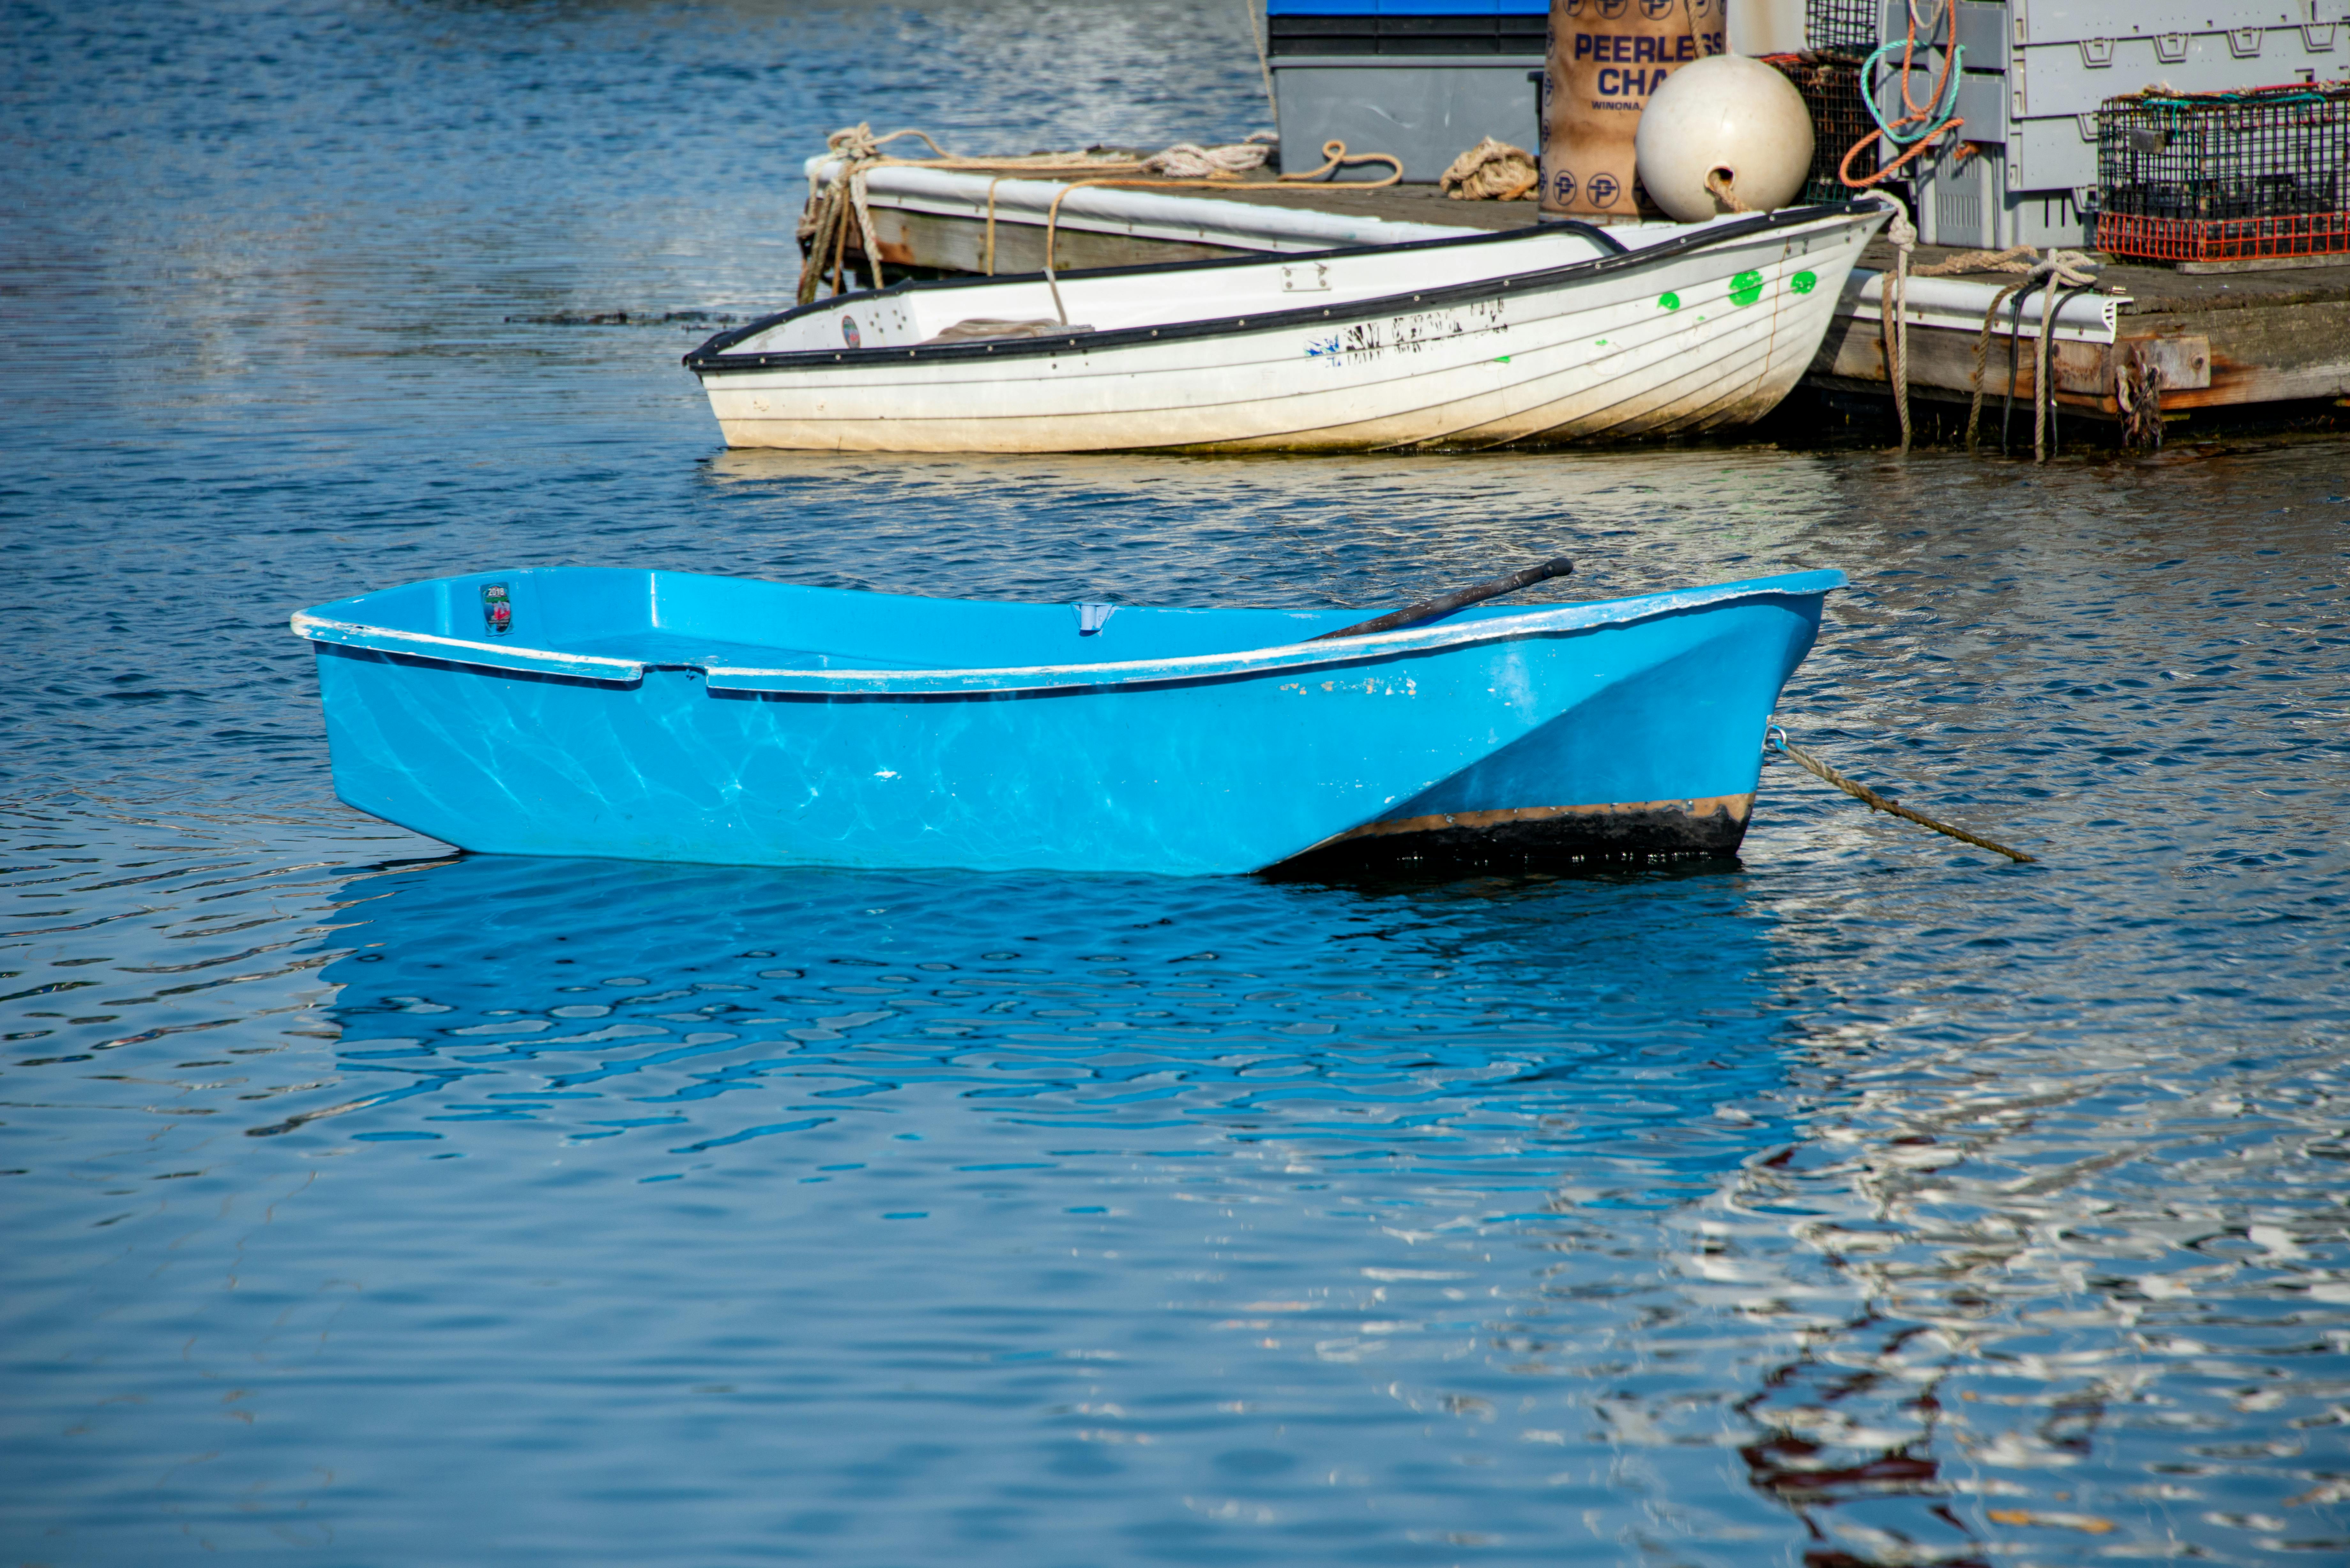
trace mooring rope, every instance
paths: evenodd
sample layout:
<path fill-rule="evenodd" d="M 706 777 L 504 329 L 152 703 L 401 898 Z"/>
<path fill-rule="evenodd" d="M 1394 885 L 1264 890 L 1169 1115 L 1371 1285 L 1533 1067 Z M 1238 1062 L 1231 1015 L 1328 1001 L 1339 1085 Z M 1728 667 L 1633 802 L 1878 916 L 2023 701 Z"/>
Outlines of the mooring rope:
<path fill-rule="evenodd" d="M 866 255 L 869 278 L 873 288 L 878 291 L 883 286 L 880 253 L 867 196 L 864 169 L 858 169 L 848 175 L 849 201 L 859 228 L 860 245 Z"/>
<path fill-rule="evenodd" d="M 2002 457 L 2007 456 L 2010 449 L 2010 433 L 2020 353 L 2022 310 L 2033 289 L 2053 286 L 2046 276 L 2029 279 L 2022 290 L 2013 294 L 2010 306 L 2009 318 L 2007 374 L 2003 393 L 2000 449 Z"/>
<path fill-rule="evenodd" d="M 2033 286 L 2029 277 L 2003 287 L 1986 309 L 1976 344 L 1971 379 L 1972 392 L 1966 432 L 1965 447 L 1970 454 L 1978 452 L 1978 433 L 1984 396 L 1983 381 L 1990 343 L 1996 323 L 1997 312 L 2016 295 Z M 2011 404 L 2012 393 L 2012 370 L 2011 366 L 2008 392 Z M 2003 422 L 2002 451 L 2005 450 Z"/>
<path fill-rule="evenodd" d="M 2053 394 L 2053 369 L 2052 361 L 2053 334 L 2058 299 L 2056 284 L 2053 280 L 2041 295 L 2042 310 L 2034 369 L 2034 434 L 2033 450 L 2035 464 L 2046 462 L 2047 404 Z"/>
<path fill-rule="evenodd" d="M 1890 208 L 1892 215 L 1885 232 L 1896 253 L 1894 270 L 1880 286 L 1880 341 L 1893 393 L 1900 433 L 1899 452 L 1906 455 L 1912 446 L 1912 426 L 1908 395 L 1908 351 L 1907 291 L 1910 256 L 1918 237 L 1907 206 L 1898 196 L 1881 190 L 1865 190 L 1863 198 Z"/>
<path fill-rule="evenodd" d="M 1842 790 L 1872 807 L 1971 845 L 2001 854 L 2019 863 L 2037 863 L 2036 857 L 1951 825 L 1943 823 L 1882 795 L 1856 782 L 1789 741 L 1783 727 L 1773 724 L 1766 732 L 1765 749 L 1783 753 L 1820 779 Z"/>
<path fill-rule="evenodd" d="M 1989 348 L 2000 309 L 2014 298 L 2019 317 L 2022 301 L 2015 297 L 2044 285 L 2041 364 L 2035 368 L 2035 453 L 2042 462 L 2040 436 L 2055 393 L 2044 372 L 2053 325 L 2063 303 L 2053 298 L 2058 284 L 2069 287 L 2068 300 L 2095 286 L 2094 262 L 2085 253 L 2052 248 L 2043 257 L 2032 245 L 2017 245 L 2000 252 L 1970 251 L 1915 272 L 1914 275 L 1929 276 L 1980 271 L 2024 274 L 2019 281 L 2003 288 L 1987 306 L 1976 342 L 1970 382 L 1971 395 L 1965 445 L 1970 453 L 1977 450 Z M 2011 327 L 2008 407 L 2012 407 L 2015 369 L 2015 327 Z M 2003 417 L 2002 452 L 2007 450 Z"/>
<path fill-rule="evenodd" d="M 1260 0 L 1242 0 L 1249 30 L 1259 63 L 1262 81 L 1269 108 L 1278 116 L 1278 101 L 1270 66 L 1268 40 L 1264 33 L 1260 31 L 1258 14 Z"/>
<path fill-rule="evenodd" d="M 1707 189 L 1728 212 L 1743 215 L 1755 211 L 1736 193 L 1734 171 L 1727 168 L 1716 168 L 1707 173 L 1704 183 Z"/>

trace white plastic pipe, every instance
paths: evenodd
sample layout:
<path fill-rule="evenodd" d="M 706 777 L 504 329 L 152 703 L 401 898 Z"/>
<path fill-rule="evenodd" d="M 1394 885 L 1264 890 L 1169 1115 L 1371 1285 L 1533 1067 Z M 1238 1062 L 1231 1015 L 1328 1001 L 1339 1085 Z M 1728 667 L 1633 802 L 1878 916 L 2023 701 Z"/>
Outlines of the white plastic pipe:
<path fill-rule="evenodd" d="M 1913 276 L 1908 281 L 1908 316 L 1911 326 L 1980 333 L 1984 314 L 2012 277 L 1997 284 L 1941 277 Z M 2126 296 L 2087 293 L 2065 300 L 2058 311 L 2051 337 L 2062 340 L 2109 345 L 2116 340 L 2117 316 Z M 1856 266 L 1850 274 L 1838 303 L 1837 315 L 1870 321 L 1881 320 L 1884 273 Z M 2035 288 L 2022 307 L 2021 330 L 2035 337 L 2048 295 Z M 2013 300 L 2002 306 L 1993 329 L 1996 336 L 2007 333 Z M 2065 291 L 2062 285 L 2055 291 L 2060 297 Z"/>
<path fill-rule="evenodd" d="M 1058 227 L 1272 253 L 1288 253 L 1464 236 L 1484 232 L 1472 228 L 1361 217 L 1114 187 L 1087 187 L 1070 193 L 1059 207 Z M 1042 226 L 1054 201 L 1069 181 L 998 178 L 991 173 L 885 165 L 866 172 L 868 199 L 899 210 L 985 220 L 993 183 L 996 221 Z M 838 160 L 827 155 L 809 160 L 806 169 L 812 182 L 827 183 L 838 168 Z"/>

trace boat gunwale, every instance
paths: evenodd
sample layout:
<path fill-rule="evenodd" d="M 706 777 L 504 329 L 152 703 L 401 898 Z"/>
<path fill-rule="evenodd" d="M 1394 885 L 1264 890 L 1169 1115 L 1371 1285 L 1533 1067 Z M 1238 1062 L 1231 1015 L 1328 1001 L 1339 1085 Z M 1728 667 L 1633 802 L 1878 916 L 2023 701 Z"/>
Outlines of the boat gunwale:
<path fill-rule="evenodd" d="M 310 610 L 296 611 L 288 623 L 295 635 L 313 643 L 412 657 L 468 668 L 497 670 L 502 672 L 567 676 L 613 683 L 627 683 L 640 680 L 650 662 L 492 643 L 322 617 Z M 490 654 L 494 659 L 467 658 L 466 654 Z"/>
<path fill-rule="evenodd" d="M 1532 272 L 1367 298 L 1344 306 L 1301 307 L 1258 315 L 1087 332 L 1072 327 L 1037 337 L 864 348 L 782 350 L 743 355 L 729 354 L 730 346 L 807 315 L 923 291 L 1051 281 L 1041 272 L 970 279 L 907 279 L 881 290 L 864 290 L 800 305 L 714 336 L 681 358 L 682 364 L 702 378 L 785 369 L 855 369 L 913 359 L 921 362 L 1033 358 L 1222 336 L 1243 336 L 1319 324 L 1337 325 L 1389 315 L 1401 308 L 1439 308 L 1508 291 L 1561 286 L 1591 276 L 1625 273 L 1773 230 L 1888 212 L 1875 202 L 1846 201 L 1756 214 L 1638 248 L 1627 247 L 1597 226 L 1575 220 L 1486 234 L 1385 244 L 1099 269 L 1055 275 L 1063 281 L 1187 272 L 1524 241 L 1566 227 L 1606 242 L 1612 254 Z"/>
<path fill-rule="evenodd" d="M 1849 581 L 1840 569 L 1824 568 L 1700 587 L 1549 606 L 1510 615 L 1442 623 L 1337 642 L 1311 641 L 1151 659 L 995 667 L 818 670 L 651 659 L 638 661 L 498 645 L 325 618 L 306 610 L 291 617 L 292 632 L 317 644 L 358 649 L 467 668 L 629 684 L 651 669 L 698 670 L 712 693 L 831 699 L 986 699 L 1145 690 L 1327 669 L 1540 637 L 1564 636 L 1719 607 L 1739 600 L 1822 596 Z"/>

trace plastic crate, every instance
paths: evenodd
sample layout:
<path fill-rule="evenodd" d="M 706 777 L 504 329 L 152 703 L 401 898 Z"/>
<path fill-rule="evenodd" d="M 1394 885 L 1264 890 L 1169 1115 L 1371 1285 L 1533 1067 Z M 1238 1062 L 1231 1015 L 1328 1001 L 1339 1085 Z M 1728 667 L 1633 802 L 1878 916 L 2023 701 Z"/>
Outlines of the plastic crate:
<path fill-rule="evenodd" d="M 2099 246 L 2114 254 L 2168 260 L 2241 260 L 2307 255 L 2350 249 L 2350 84 L 2293 85 L 2238 92 L 2187 95 L 2148 91 L 2106 100 L 2098 110 Z"/>

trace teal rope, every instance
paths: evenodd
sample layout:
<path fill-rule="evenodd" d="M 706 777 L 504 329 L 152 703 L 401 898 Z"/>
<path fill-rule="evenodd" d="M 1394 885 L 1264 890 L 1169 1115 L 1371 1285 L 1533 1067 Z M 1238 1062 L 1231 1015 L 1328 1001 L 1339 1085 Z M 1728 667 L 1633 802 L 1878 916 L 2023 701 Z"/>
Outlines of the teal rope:
<path fill-rule="evenodd" d="M 1939 134 L 1955 115 L 1955 108 L 1963 71 L 1963 46 L 1953 46 L 1951 67 L 1942 102 L 1933 109 L 1930 119 L 1923 128 L 1906 134 L 1896 131 L 1879 109 L 1874 91 L 1867 88 L 1878 62 L 1892 52 L 1907 47 L 1906 40 L 1883 45 L 1868 56 L 1861 69 L 1864 101 L 1886 141 L 1897 145 L 1908 145 Z"/>
<path fill-rule="evenodd" d="M 2190 109 L 2205 105 L 2294 106 L 2307 104 L 2324 104 L 2338 101 L 2342 95 L 2298 90 L 2282 93 L 2254 90 L 2251 91 L 2218 91 L 2188 95 L 2147 94 L 2137 100 L 2150 106 L 2158 105 L 2171 109 Z"/>

